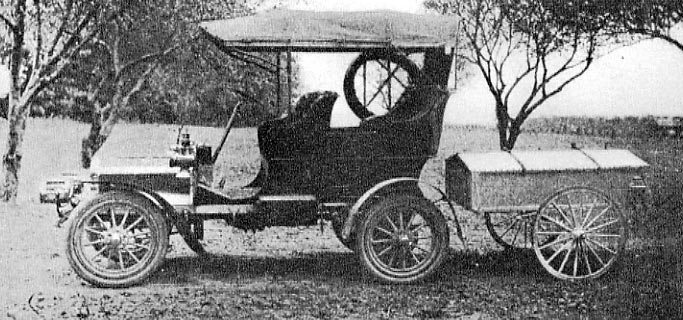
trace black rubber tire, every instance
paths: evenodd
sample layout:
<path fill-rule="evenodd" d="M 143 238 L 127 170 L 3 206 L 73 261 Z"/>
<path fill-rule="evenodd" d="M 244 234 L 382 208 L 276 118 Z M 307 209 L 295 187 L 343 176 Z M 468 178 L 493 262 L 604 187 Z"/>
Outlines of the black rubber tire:
<path fill-rule="evenodd" d="M 374 60 L 388 60 L 399 65 L 403 69 L 408 72 L 408 74 L 415 84 L 419 83 L 422 73 L 419 67 L 405 55 L 397 52 L 373 51 L 360 54 L 350 65 L 345 74 L 343 85 L 343 89 L 346 101 L 351 110 L 361 119 L 364 119 L 375 116 L 372 112 L 368 111 L 358 97 L 355 86 L 355 75 L 366 62 Z"/>
<path fill-rule="evenodd" d="M 127 287 L 141 283 L 157 270 L 164 260 L 168 249 L 169 237 L 169 228 L 165 217 L 160 208 L 143 196 L 134 193 L 119 191 L 114 191 L 98 195 L 82 203 L 76 208 L 75 217 L 69 229 L 67 240 L 67 257 L 71 266 L 77 274 L 87 282 L 99 287 L 116 288 Z M 127 270 L 111 271 L 96 267 L 86 256 L 81 242 L 85 228 L 84 224 L 88 222 L 96 211 L 112 205 L 128 207 L 136 211 L 142 220 L 143 217 L 149 230 L 151 243 L 147 252 L 140 258 L 136 258 L 136 262 Z M 105 247 L 102 245 L 94 246 L 97 251 Z"/>
<path fill-rule="evenodd" d="M 445 218 L 432 202 L 424 198 L 411 195 L 394 195 L 383 199 L 369 208 L 362 218 L 357 234 L 357 252 L 366 272 L 383 282 L 393 284 L 409 284 L 418 282 L 426 279 L 433 275 L 440 267 L 447 253 L 449 245 L 449 232 L 447 222 Z M 405 264 L 406 258 L 404 257 L 403 271 L 393 267 L 393 256 L 388 266 L 380 258 L 383 252 L 376 253 L 372 245 L 373 237 L 373 232 L 379 228 L 375 224 L 386 217 L 388 212 L 400 212 L 401 221 L 403 218 L 402 211 L 408 211 L 413 213 L 408 222 L 407 230 L 410 230 L 414 215 L 420 215 L 425 223 L 429 225 L 432 241 L 429 246 L 433 248 L 424 260 L 418 262 L 413 266 L 407 268 Z M 405 255 L 409 252 L 414 252 L 414 248 L 406 250 L 404 246 L 401 254 Z M 419 260 L 413 253 L 412 255 L 415 260 Z M 419 237 L 415 238 L 415 247 Z M 399 251 L 395 249 L 392 255 Z M 413 230 L 414 232 L 422 227 L 420 227 Z M 385 252 L 390 249 L 385 248 Z"/>

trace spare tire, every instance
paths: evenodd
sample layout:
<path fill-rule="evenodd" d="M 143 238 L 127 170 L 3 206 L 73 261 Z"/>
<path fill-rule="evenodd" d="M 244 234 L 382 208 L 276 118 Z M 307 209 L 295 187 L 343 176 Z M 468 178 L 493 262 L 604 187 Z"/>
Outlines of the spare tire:
<path fill-rule="evenodd" d="M 347 103 L 352 111 L 361 119 L 366 119 L 377 115 L 366 108 L 368 107 L 360 101 L 355 86 L 356 75 L 363 65 L 370 61 L 381 60 L 396 64 L 401 68 L 407 72 L 409 85 L 415 85 L 419 84 L 422 77 L 422 73 L 419 67 L 404 54 L 394 51 L 369 51 L 361 54 L 353 61 L 347 70 L 344 79 L 343 87 L 344 93 Z"/>

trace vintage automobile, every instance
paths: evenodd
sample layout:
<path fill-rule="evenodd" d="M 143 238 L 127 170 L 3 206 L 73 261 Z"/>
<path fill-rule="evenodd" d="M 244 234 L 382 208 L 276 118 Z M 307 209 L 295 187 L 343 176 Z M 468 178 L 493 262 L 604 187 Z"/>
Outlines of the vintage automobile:
<path fill-rule="evenodd" d="M 291 101 L 291 52 L 337 53 L 354 52 L 358 54 L 344 76 L 344 99 L 360 120 L 359 126 L 335 128 L 330 125 L 330 116 L 338 94 L 330 91 L 303 94 L 286 116 L 263 123 L 257 130 L 262 163 L 258 176 L 238 192 L 227 192 L 211 185 L 213 165 L 230 131 L 237 108 L 233 112 L 220 145 L 215 149 L 194 143 L 186 132 L 181 135 L 167 166 L 143 167 L 106 167 L 93 169 L 90 183 L 98 187 L 97 194 L 81 201 L 73 211 L 67 242 L 68 259 L 77 274 L 94 285 L 105 287 L 126 287 L 143 281 L 161 265 L 167 252 L 171 230 L 175 228 L 193 250 L 201 254 L 205 220 L 219 219 L 239 228 L 257 230 L 270 226 L 313 226 L 321 220 L 330 221 L 341 241 L 356 252 L 369 274 L 389 283 L 413 283 L 431 275 L 440 267 L 449 245 L 449 230 L 444 216 L 436 205 L 424 197 L 423 189 L 436 189 L 419 180 L 424 163 L 436 154 L 441 134 L 443 113 L 448 96 L 447 86 L 458 25 L 454 18 L 383 11 L 373 12 L 314 12 L 274 10 L 252 16 L 201 23 L 203 35 L 230 56 L 247 61 L 259 60 L 253 52 L 268 52 L 277 56 L 276 74 L 278 83 L 283 82 L 282 70 L 286 70 L 287 98 Z M 381 81 L 376 81 L 378 74 L 385 74 Z"/>
<path fill-rule="evenodd" d="M 399 284 L 413 283 L 431 276 L 441 266 L 450 243 L 451 225 L 462 242 L 463 238 L 452 203 L 483 215 L 492 238 L 507 249 L 532 248 L 543 268 L 557 278 L 570 280 L 595 279 L 609 270 L 616 262 L 627 241 L 628 225 L 620 203 L 633 192 L 645 190 L 641 170 L 649 165 L 627 150 L 580 149 L 540 151 L 461 152 L 446 159 L 444 188 L 434 186 L 421 173 L 426 161 L 435 156 L 439 147 L 450 70 L 457 53 L 458 21 L 451 17 L 388 12 L 311 12 L 275 10 L 252 16 L 201 23 L 204 37 L 231 57 L 263 66 L 274 59 L 272 67 L 278 84 L 284 81 L 286 98 L 277 87 L 277 100 L 291 104 L 291 52 L 357 53 L 343 77 L 343 99 L 359 120 L 357 126 L 333 127 L 330 117 L 339 94 L 330 91 L 304 93 L 285 116 L 261 124 L 257 131 L 262 166 L 253 181 L 237 189 L 225 190 L 212 182 L 214 165 L 229 135 L 238 107 L 234 107 L 222 138 L 216 149 L 193 142 L 187 132 L 179 135 L 171 157 L 163 165 L 145 166 L 111 166 L 93 167 L 91 186 L 97 186 L 93 196 L 83 198 L 69 216 L 63 209 L 64 217 L 72 217 L 67 239 L 67 258 L 77 274 L 94 285 L 105 287 L 126 287 L 143 281 L 163 263 L 169 244 L 169 235 L 176 229 L 191 249 L 200 254 L 206 253 L 205 224 L 218 220 L 244 230 L 259 230 L 271 226 L 309 226 L 327 220 L 342 243 L 355 252 L 367 273 L 384 282 Z M 253 53 L 272 53 L 276 58 L 269 60 Z"/>

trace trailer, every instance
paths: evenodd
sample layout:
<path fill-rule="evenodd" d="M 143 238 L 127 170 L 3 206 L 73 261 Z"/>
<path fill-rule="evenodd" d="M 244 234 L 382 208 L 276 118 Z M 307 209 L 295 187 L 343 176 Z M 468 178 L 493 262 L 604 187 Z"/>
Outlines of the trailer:
<path fill-rule="evenodd" d="M 533 249 L 540 262 L 549 273 L 561 279 L 582 279 L 598 277 L 607 271 L 615 262 L 623 250 L 628 234 L 628 226 L 622 203 L 627 203 L 634 192 L 641 192 L 644 188 L 641 171 L 649 165 L 628 150 L 611 149 L 569 149 L 565 150 L 492 152 L 478 153 L 460 153 L 446 159 L 446 189 L 450 199 L 467 209 L 484 215 L 488 231 L 496 242 L 508 249 L 517 248 Z"/>

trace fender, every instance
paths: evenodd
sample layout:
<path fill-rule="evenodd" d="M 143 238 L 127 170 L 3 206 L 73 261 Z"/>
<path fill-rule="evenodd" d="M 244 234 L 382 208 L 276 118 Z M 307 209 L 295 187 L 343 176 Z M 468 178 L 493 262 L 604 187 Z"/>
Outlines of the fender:
<path fill-rule="evenodd" d="M 390 188 L 394 188 L 400 186 L 408 186 L 411 188 L 418 188 L 421 186 L 427 187 L 439 193 L 448 205 L 452 213 L 452 218 L 456 226 L 456 233 L 462 243 L 466 248 L 466 243 L 463 236 L 461 227 L 455 213 L 455 209 L 445 192 L 435 186 L 415 178 L 407 177 L 400 177 L 386 180 L 377 184 L 365 192 L 354 204 L 349 211 L 349 214 L 344 224 L 341 235 L 344 240 L 348 240 L 350 236 L 361 208 L 366 204 L 369 199 L 380 192 Z"/>

